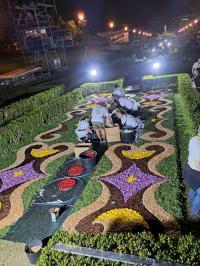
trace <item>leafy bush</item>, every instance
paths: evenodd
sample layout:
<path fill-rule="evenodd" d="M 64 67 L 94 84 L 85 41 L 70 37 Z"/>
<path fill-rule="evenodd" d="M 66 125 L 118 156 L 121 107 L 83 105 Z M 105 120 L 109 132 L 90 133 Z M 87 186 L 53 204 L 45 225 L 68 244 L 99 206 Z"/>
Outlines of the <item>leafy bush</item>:
<path fill-rule="evenodd" d="M 67 232 L 60 230 L 51 238 L 47 246 L 43 250 L 41 255 L 37 263 L 38 266 L 57 265 L 108 265 L 125 265 L 127 264 L 109 262 L 87 257 L 68 254 L 52 250 L 52 246 L 59 243 L 100 249 L 103 250 L 107 250 L 119 253 L 135 255 L 143 258 L 147 257 L 165 261 L 172 261 L 189 265 L 200 265 L 200 240 L 190 235 L 185 235 L 177 237 L 172 237 L 162 234 L 155 236 L 149 232 L 144 232 L 136 234 L 130 233 L 119 233 L 97 234 L 81 233 L 70 235 Z"/>
<path fill-rule="evenodd" d="M 12 120 L 17 118 L 21 116 L 27 112 L 29 112 L 35 109 L 39 106 L 51 101 L 58 97 L 64 93 L 64 87 L 62 84 L 44 92 L 39 93 L 26 99 L 21 100 L 16 102 L 9 105 L 4 108 L 0 109 L 0 126 L 4 125 L 8 123 Z"/>
<path fill-rule="evenodd" d="M 91 94 L 95 93 L 112 92 L 113 92 L 114 89 L 113 88 L 116 83 L 121 87 L 123 87 L 124 83 L 124 81 L 123 79 L 119 79 L 119 80 L 105 82 L 93 83 L 86 83 L 81 85 L 80 87 L 83 91 L 82 92 L 84 97 Z"/>
<path fill-rule="evenodd" d="M 180 94 L 181 98 L 181 102 L 182 100 L 184 107 L 184 111 L 186 117 L 187 115 L 189 119 L 190 117 L 192 121 L 192 128 L 193 130 L 197 129 L 200 123 L 200 93 L 196 89 L 192 88 L 192 83 L 189 75 L 187 74 L 180 74 L 178 77 L 178 90 Z"/>
<path fill-rule="evenodd" d="M 10 151 L 14 149 L 26 136 L 33 137 L 38 134 L 43 132 L 43 129 L 46 124 L 52 124 L 57 117 L 61 117 L 74 106 L 79 103 L 80 98 L 82 98 L 81 90 L 77 89 L 73 91 L 55 99 L 50 102 L 38 107 L 31 112 L 26 115 L 14 120 L 5 126 L 1 128 L 0 139 L 0 154 L 1 156 Z"/>
<path fill-rule="evenodd" d="M 172 88 L 177 86 L 177 80 L 178 74 L 170 74 L 172 75 L 168 75 L 154 76 L 153 75 L 145 76 L 142 78 L 142 85 L 143 89 L 147 89 L 154 88 L 152 89 L 168 88 Z"/>

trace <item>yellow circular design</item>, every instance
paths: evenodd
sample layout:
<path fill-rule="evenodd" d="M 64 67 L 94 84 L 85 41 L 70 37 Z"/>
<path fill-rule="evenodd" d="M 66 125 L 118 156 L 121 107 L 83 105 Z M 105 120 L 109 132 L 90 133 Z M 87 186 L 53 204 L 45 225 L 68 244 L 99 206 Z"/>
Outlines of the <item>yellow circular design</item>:
<path fill-rule="evenodd" d="M 20 170 L 15 172 L 14 172 L 13 176 L 16 177 L 22 176 L 24 173 L 24 171 Z"/>
<path fill-rule="evenodd" d="M 130 183 L 136 182 L 137 180 L 138 179 L 134 176 L 131 176 L 127 178 L 127 182 Z"/>

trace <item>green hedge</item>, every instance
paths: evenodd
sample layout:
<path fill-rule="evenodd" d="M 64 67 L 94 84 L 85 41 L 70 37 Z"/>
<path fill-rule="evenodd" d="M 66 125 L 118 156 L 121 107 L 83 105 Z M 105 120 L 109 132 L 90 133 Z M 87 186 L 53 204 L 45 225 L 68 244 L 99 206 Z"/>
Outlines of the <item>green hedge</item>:
<path fill-rule="evenodd" d="M 121 87 L 123 88 L 124 82 L 124 80 L 122 79 L 117 79 L 119 80 L 105 82 L 93 83 L 86 83 L 81 85 L 80 88 L 83 89 L 83 94 L 84 98 L 86 96 L 94 93 L 113 92 L 114 88 L 114 86 L 116 83 Z"/>
<path fill-rule="evenodd" d="M 185 116 L 191 117 L 193 129 L 196 130 L 200 124 L 200 95 L 199 91 L 193 88 L 192 87 L 192 82 L 190 76 L 187 74 L 180 74 L 178 77 L 178 90 L 180 94 L 182 103 L 186 107 L 184 108 Z"/>
<path fill-rule="evenodd" d="M 16 102 L 9 105 L 4 108 L 0 109 L 0 126 L 2 126 L 17 118 L 21 116 L 27 112 L 29 112 L 35 109 L 39 106 L 51 101 L 61 95 L 64 94 L 64 87 L 63 85 L 59 85 L 55 87 L 46 91 L 38 93 L 37 94 L 26 99 L 21 100 Z"/>
<path fill-rule="evenodd" d="M 10 122 L 10 123 L 0 129 L 0 156 L 2 156 L 6 153 L 11 151 L 18 146 L 23 139 L 28 135 L 33 138 L 38 134 L 43 132 L 43 127 L 47 124 L 52 124 L 55 118 L 63 116 L 64 114 L 77 104 L 79 103 L 80 99 L 82 99 L 82 94 L 80 88 L 73 91 L 55 99 L 50 102 L 40 106 L 32 111 L 28 113 L 28 114 Z"/>
<path fill-rule="evenodd" d="M 168 75 L 152 76 L 154 75 L 144 76 L 142 79 L 142 85 L 143 89 L 147 89 L 154 88 L 152 89 L 168 88 L 172 88 L 177 86 L 177 82 L 178 74 L 170 74 L 172 75 Z"/>
<path fill-rule="evenodd" d="M 47 246 L 43 249 L 38 261 L 37 262 L 37 266 L 45 266 L 54 265 L 58 266 L 65 265 L 71 266 L 78 265 L 90 266 L 91 265 L 128 265 L 124 263 L 104 261 L 92 258 L 82 256 L 78 256 L 52 250 L 52 246 L 59 243 L 94 248 L 111 251 L 124 254 L 129 254 L 145 258 L 154 258 L 163 261 L 172 261 L 189 265 L 200 265 L 200 240 L 190 235 L 185 235 L 178 237 L 172 237 L 165 235 L 154 236 L 151 232 L 144 232 L 136 234 L 130 233 L 119 233 L 97 234 L 81 233 L 70 235 L 67 232 L 60 230 L 51 238 Z"/>

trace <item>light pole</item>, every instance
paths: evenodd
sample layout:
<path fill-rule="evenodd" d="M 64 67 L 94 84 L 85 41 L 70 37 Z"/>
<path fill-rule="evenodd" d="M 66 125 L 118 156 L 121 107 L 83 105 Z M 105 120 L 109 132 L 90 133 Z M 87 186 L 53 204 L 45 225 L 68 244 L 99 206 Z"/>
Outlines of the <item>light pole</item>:
<path fill-rule="evenodd" d="M 116 24 L 112 21 L 111 20 L 108 24 L 108 26 L 110 30 L 114 29 L 115 25 Z"/>
<path fill-rule="evenodd" d="M 85 54 L 84 56 L 86 59 L 88 47 L 87 46 L 87 30 L 86 25 L 87 27 L 87 22 L 85 14 L 83 11 L 79 11 L 77 15 L 79 28 L 81 32 L 82 33 L 83 33 L 84 44 L 85 48 Z"/>

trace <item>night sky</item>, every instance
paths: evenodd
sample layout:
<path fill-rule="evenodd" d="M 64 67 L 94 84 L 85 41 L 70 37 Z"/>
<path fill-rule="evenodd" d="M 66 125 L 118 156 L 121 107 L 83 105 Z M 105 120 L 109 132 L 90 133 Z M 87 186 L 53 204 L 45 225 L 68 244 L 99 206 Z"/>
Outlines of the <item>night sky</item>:
<path fill-rule="evenodd" d="M 188 14 L 194 14 L 200 13 L 200 0 L 140 0 L 136 1 L 132 0 L 56 0 L 58 11 L 61 16 L 65 19 L 72 19 L 75 17 L 77 10 L 83 10 L 87 13 L 88 24 L 95 30 L 99 30 L 105 27 L 107 22 L 111 19 L 115 20 L 119 24 L 124 24 L 128 23 L 136 26 L 140 26 L 148 30 L 158 30 L 166 23 L 170 26 L 174 25 L 178 17 Z"/>

